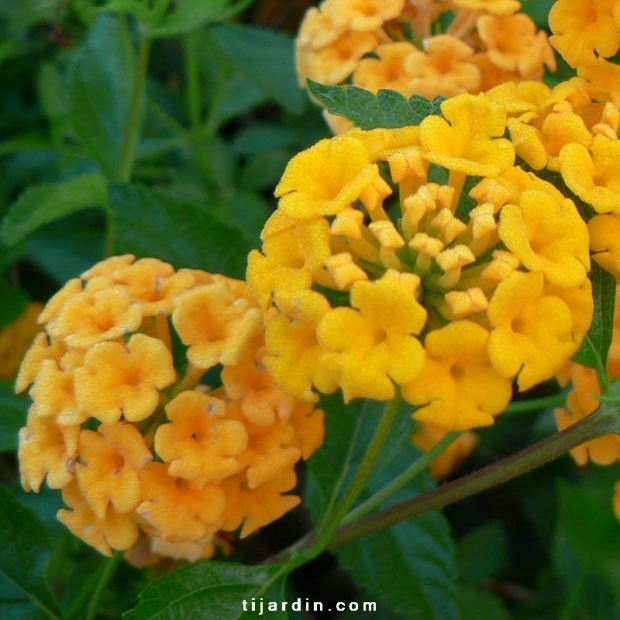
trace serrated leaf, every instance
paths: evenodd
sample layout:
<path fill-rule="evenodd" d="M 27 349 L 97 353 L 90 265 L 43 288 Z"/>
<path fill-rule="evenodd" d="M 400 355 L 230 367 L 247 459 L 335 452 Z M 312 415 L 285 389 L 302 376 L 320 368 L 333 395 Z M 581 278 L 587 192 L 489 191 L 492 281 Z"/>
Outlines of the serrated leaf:
<path fill-rule="evenodd" d="M 408 99 L 397 91 L 382 89 L 376 95 L 365 89 L 352 85 L 323 85 L 308 79 L 308 89 L 327 109 L 330 113 L 347 118 L 357 127 L 367 130 L 379 128 L 394 128 L 417 125 L 428 115 L 440 113 L 440 104 L 443 98 L 437 98 L 432 102 L 426 98 L 416 95 Z"/>
<path fill-rule="evenodd" d="M 593 262 L 589 277 L 592 283 L 592 292 L 594 300 L 594 310 L 592 324 L 579 350 L 573 355 L 572 360 L 577 363 L 593 368 L 606 368 L 607 358 L 613 337 L 616 290 L 616 281 L 614 276 Z"/>
<path fill-rule="evenodd" d="M 246 566 L 227 562 L 206 561 L 198 562 L 151 583 L 141 594 L 137 607 L 123 615 L 124 620 L 219 620 L 248 620 L 256 618 L 258 614 L 251 609 L 253 598 L 256 605 L 262 599 L 265 607 L 267 600 L 262 597 L 277 580 L 277 574 L 281 567 L 277 565 L 263 566 Z M 273 617 L 283 619 L 287 617 L 278 614 Z"/>
<path fill-rule="evenodd" d="M 292 114 L 300 115 L 306 104 L 306 97 L 297 82 L 294 61 L 294 45 L 292 37 L 287 34 L 251 25 L 222 25 L 214 26 L 212 33 L 223 57 L 233 66 L 237 73 L 253 84 Z"/>
<path fill-rule="evenodd" d="M 12 384 L 3 384 L 0 387 L 0 454 L 16 451 L 18 444 L 18 437 L 19 429 L 25 425 L 28 410 L 30 402 L 27 398 L 15 395 L 12 390 Z"/>
<path fill-rule="evenodd" d="M 150 188 L 137 184 L 113 184 L 110 188 L 110 206 L 112 213 L 112 224 L 116 230 L 116 253 L 130 252 L 140 257 L 156 256 L 178 268 L 185 267 L 197 268 L 242 279 L 245 272 L 247 255 L 254 243 L 236 226 L 211 214 L 204 205 L 163 190 Z"/>
<path fill-rule="evenodd" d="M 25 508 L 5 486 L 0 485 L 0 616 L 5 620 L 38 620 L 42 618 L 60 618 L 59 608 L 46 582 L 45 571 L 50 555 L 50 542 L 46 530 L 30 509 Z"/>
<path fill-rule="evenodd" d="M 49 223 L 63 218 L 72 213 L 91 207 L 104 207 L 107 202 L 106 180 L 101 173 L 86 173 L 73 178 L 63 183 L 41 185 L 27 189 L 11 207 L 2 224 L 0 233 L 6 243 L 15 244 L 36 230 Z"/>
<path fill-rule="evenodd" d="M 70 68 L 69 85 L 70 114 L 75 132 L 92 157 L 102 168 L 108 178 L 112 178 L 118 167 L 127 120 L 130 98 L 130 78 L 132 70 L 133 58 L 125 47 L 119 20 L 116 15 L 102 13 L 97 15 L 82 48 L 77 51 Z"/>

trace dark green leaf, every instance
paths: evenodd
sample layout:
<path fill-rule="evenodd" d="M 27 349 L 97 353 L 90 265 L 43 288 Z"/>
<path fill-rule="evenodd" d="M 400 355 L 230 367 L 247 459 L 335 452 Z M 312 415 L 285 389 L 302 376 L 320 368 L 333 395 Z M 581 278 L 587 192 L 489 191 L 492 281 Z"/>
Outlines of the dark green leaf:
<path fill-rule="evenodd" d="M 169 262 L 177 268 L 186 267 L 197 268 L 220 273 L 233 277 L 242 278 L 245 272 L 247 255 L 253 243 L 239 228 L 211 214 L 204 205 L 176 195 L 168 191 L 150 188 L 136 184 L 114 184 L 110 190 L 110 204 L 112 212 L 112 223 L 116 230 L 116 251 L 120 253 L 129 252 L 141 257 L 156 256 L 160 259 Z"/>
<path fill-rule="evenodd" d="M 297 82 L 294 63 L 294 47 L 292 38 L 287 34 L 254 26 L 238 25 L 219 25 L 213 28 L 213 34 L 222 54 L 238 73 L 291 113 L 297 115 L 301 114 L 306 103 L 306 97 Z"/>
<path fill-rule="evenodd" d="M 74 212 L 90 207 L 104 207 L 107 202 L 106 182 L 104 177 L 99 173 L 87 173 L 73 178 L 63 183 L 43 185 L 27 189 L 11 207 L 3 222 L 0 233 L 5 241 L 10 244 L 14 244 L 21 240 L 34 231 L 48 223 L 61 219 Z"/>
<path fill-rule="evenodd" d="M 122 615 L 124 620 L 225 620 L 249 620 L 258 617 L 258 607 L 252 612 L 252 598 L 257 606 L 262 601 L 265 608 L 268 601 L 263 597 L 277 579 L 278 566 L 246 566 L 227 562 L 208 561 L 196 563 L 151 583 L 140 596 L 140 601 L 136 608 Z M 274 618 L 287 618 L 278 613 Z M 264 617 L 272 617 L 267 611 Z"/>
<path fill-rule="evenodd" d="M 13 285 L 9 282 L 0 274 L 0 330 L 5 326 L 10 324 L 17 320 L 25 310 L 28 299 L 26 292 L 22 289 Z"/>
<path fill-rule="evenodd" d="M 50 543 L 46 530 L 31 510 L 23 507 L 6 487 L 0 485 L 0 616 L 5 620 L 37 620 L 41 618 L 60 618 L 58 606 L 48 587 L 45 577 L 45 571 L 50 555 Z"/>
<path fill-rule="evenodd" d="M 15 451 L 18 446 L 18 437 L 19 429 L 25 425 L 29 404 L 29 400 L 24 397 L 15 395 L 11 389 L 4 389 L 4 384 L 0 389 L 0 454 Z"/>
<path fill-rule="evenodd" d="M 404 95 L 392 90 L 380 90 L 377 95 L 365 89 L 352 85 L 339 86 L 335 85 L 323 85 L 308 79 L 308 89 L 327 109 L 330 113 L 347 118 L 357 127 L 367 130 L 378 128 L 396 128 L 419 124 L 427 115 L 440 113 L 440 104 L 443 98 L 437 98 L 432 102 L 423 97 L 415 95 L 408 100 Z"/>
<path fill-rule="evenodd" d="M 593 368 L 600 367 L 604 369 L 606 366 L 607 358 L 613 337 L 616 289 L 616 280 L 612 275 L 597 264 L 593 263 L 589 276 L 592 283 L 592 289 L 594 301 L 594 312 L 591 326 L 579 350 L 573 355 L 572 360 L 580 364 Z"/>
<path fill-rule="evenodd" d="M 479 591 L 473 588 L 461 588 L 458 593 L 458 599 L 460 615 L 460 620 L 509 620 L 510 616 L 499 598 L 487 592 Z M 485 550 L 489 554 L 489 547 Z"/>
<path fill-rule="evenodd" d="M 459 579 L 461 583 L 476 586 L 488 579 L 497 576 L 500 571 L 507 567 L 509 558 L 508 549 L 508 541 L 506 532 L 500 521 L 489 521 L 470 532 L 459 541 L 457 547 L 457 560 Z M 493 549 L 493 553 L 489 553 L 489 549 Z"/>
<path fill-rule="evenodd" d="M 77 51 L 71 67 L 69 84 L 70 114 L 76 134 L 102 168 L 108 178 L 112 178 L 117 170 L 126 128 L 130 97 L 130 79 L 133 63 L 133 54 L 127 48 L 120 20 L 117 16 L 103 13 L 97 16 L 81 49 Z"/>

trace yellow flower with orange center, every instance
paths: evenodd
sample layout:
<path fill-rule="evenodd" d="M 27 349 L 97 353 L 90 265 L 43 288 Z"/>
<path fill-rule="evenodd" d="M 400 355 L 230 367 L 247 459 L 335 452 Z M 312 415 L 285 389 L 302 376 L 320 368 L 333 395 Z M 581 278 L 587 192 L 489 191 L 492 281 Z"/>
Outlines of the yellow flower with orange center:
<path fill-rule="evenodd" d="M 312 147 L 289 162 L 279 186 L 280 205 L 265 226 L 262 251 L 251 252 L 246 278 L 271 312 L 265 338 L 270 352 L 264 359 L 278 384 L 295 396 L 311 401 L 341 388 L 346 402 L 356 398 L 392 399 L 399 388 L 405 400 L 418 407 L 414 417 L 446 428 L 462 430 L 492 423 L 510 400 L 512 379 L 524 390 L 551 377 L 582 343 L 592 315 L 587 229 L 574 204 L 550 184 L 514 165 L 515 149 L 505 137 L 508 107 L 483 95 L 464 94 L 441 103 L 442 116 L 427 116 L 418 127 L 350 132 Z M 294 255 L 300 276 L 293 285 L 272 275 L 290 266 Z M 315 171 L 322 170 L 319 156 L 329 157 L 330 171 L 319 177 Z M 540 93 L 526 89 L 523 97 L 539 98 Z M 310 225 L 321 234 L 308 235 Z M 279 234 L 286 242 L 271 243 Z M 543 346 L 545 359 L 537 359 Z"/>

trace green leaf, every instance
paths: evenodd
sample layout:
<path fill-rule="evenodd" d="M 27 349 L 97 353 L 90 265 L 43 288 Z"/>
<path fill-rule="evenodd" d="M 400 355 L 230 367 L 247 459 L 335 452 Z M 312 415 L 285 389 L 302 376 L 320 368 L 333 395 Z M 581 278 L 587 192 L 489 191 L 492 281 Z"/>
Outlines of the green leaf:
<path fill-rule="evenodd" d="M 454 548 L 447 521 L 441 513 L 433 512 L 338 547 L 334 549 L 343 566 L 372 599 L 385 604 L 396 614 L 404 618 L 423 618 L 427 620 L 452 620 L 458 618 L 455 595 L 456 570 L 454 560 Z M 411 407 L 404 403 L 374 471 L 373 477 L 360 497 L 361 502 L 382 489 L 413 462 L 421 454 L 412 445 L 410 439 L 412 424 L 410 416 Z M 360 411 L 349 411 L 346 425 L 351 426 L 351 418 L 358 420 L 354 424 L 359 426 L 358 436 L 350 431 L 347 435 L 337 434 L 341 452 L 345 452 L 341 437 L 350 437 L 356 444 L 352 463 L 343 465 L 353 471 L 364 453 L 378 422 L 383 403 L 364 401 Z M 385 505 L 403 501 L 433 488 L 435 484 L 425 472 L 392 497 Z M 329 488 L 327 471 L 321 466 L 322 484 L 325 491 Z M 309 467 L 317 469 L 310 458 Z"/>
<path fill-rule="evenodd" d="M 470 532 L 457 543 L 457 560 L 459 579 L 460 583 L 476 586 L 493 577 L 507 567 L 509 559 L 508 546 L 508 540 L 505 529 L 500 521 L 495 520 L 486 522 Z M 489 549 L 493 549 L 493 553 L 489 553 Z"/>
<path fill-rule="evenodd" d="M 246 566 L 228 562 L 206 561 L 196 563 L 153 582 L 142 592 L 138 606 L 122 616 L 124 620 L 220 620 L 249 620 L 258 617 L 258 607 L 252 612 L 252 598 L 257 606 L 262 601 L 265 609 L 269 600 L 262 597 L 276 581 L 281 567 L 277 565 L 263 566 Z M 272 617 L 284 619 L 286 615 L 277 614 Z M 271 617 L 268 611 L 264 617 Z"/>
<path fill-rule="evenodd" d="M 294 44 L 291 36 L 284 33 L 249 25 L 223 25 L 214 26 L 212 33 L 223 57 L 233 66 L 237 73 L 252 83 L 273 100 L 280 104 L 291 114 L 298 115 L 302 113 L 307 100 L 297 81 L 294 62 Z"/>
<path fill-rule="evenodd" d="M 423 618 L 427 620 L 455 620 L 459 618 L 455 600 L 453 550 L 448 525 L 441 513 L 431 513 L 397 525 L 389 529 L 343 545 L 335 550 L 343 566 L 360 586 L 375 600 L 383 602 L 395 613 L 403 618 Z"/>
<path fill-rule="evenodd" d="M 612 275 L 597 264 L 593 263 L 589 276 L 592 283 L 592 289 L 594 301 L 594 312 L 591 326 L 579 350 L 573 355 L 572 360 L 577 363 L 593 368 L 606 368 L 607 358 L 613 337 L 616 289 L 616 280 Z"/>
<path fill-rule="evenodd" d="M 253 243 L 240 228 L 211 214 L 203 204 L 184 198 L 165 190 L 149 188 L 138 184 L 113 184 L 110 189 L 110 205 L 112 213 L 112 225 L 116 228 L 117 253 L 129 252 L 141 257 L 155 256 L 179 268 L 184 267 L 197 268 L 238 278 L 244 278 L 247 255 Z"/>
<path fill-rule="evenodd" d="M 47 532 L 31 510 L 21 505 L 10 491 L 4 486 L 0 485 L 0 616 L 5 620 L 37 620 L 41 618 L 60 618 L 59 608 L 46 582 L 45 571 L 50 555 L 50 542 Z"/>
<path fill-rule="evenodd" d="M 132 50 L 128 49 L 121 22 L 117 16 L 103 13 L 97 15 L 82 48 L 77 51 L 70 69 L 69 84 L 70 115 L 77 136 L 88 150 L 93 158 L 102 168 L 108 179 L 113 177 L 120 159 L 123 137 L 125 133 L 130 99 L 130 78 L 132 74 L 133 60 Z"/>
<path fill-rule="evenodd" d="M 0 233 L 6 243 L 15 244 L 46 224 L 61 219 L 72 213 L 91 207 L 104 207 L 107 202 L 106 180 L 100 173 L 86 173 L 73 178 L 63 183 L 43 185 L 27 189 L 11 207 L 0 228 Z"/>
<path fill-rule="evenodd" d="M 308 79 L 308 89 L 327 109 L 330 113 L 347 118 L 356 126 L 365 130 L 380 128 L 394 128 L 417 125 L 427 116 L 433 114 L 440 114 L 440 104 L 444 99 L 439 97 L 432 101 L 420 96 L 415 95 L 408 100 L 405 96 L 394 90 L 380 90 L 377 95 L 365 89 L 352 85 L 323 85 Z"/>
<path fill-rule="evenodd" d="M 14 286 L 9 282 L 0 274 L 0 330 L 5 326 L 11 324 L 19 318 L 25 310 L 28 300 L 28 296 L 24 290 L 18 287 Z"/>
<path fill-rule="evenodd" d="M 247 7 L 252 0 L 242 0 L 236 3 L 231 3 L 231 0 L 187 0 L 176 0 L 175 9 L 166 16 L 156 27 L 148 29 L 148 35 L 155 37 L 169 37 L 195 30 L 207 24 L 227 20 Z"/>
<path fill-rule="evenodd" d="M 460 615 L 460 620 L 480 620 L 482 617 L 485 620 L 510 620 L 510 616 L 499 598 L 487 592 L 477 590 L 473 588 L 460 588 L 458 594 L 458 599 Z M 485 550 L 489 555 L 491 547 Z"/>
<path fill-rule="evenodd" d="M 15 451 L 18 446 L 18 435 L 20 428 L 25 425 L 28 410 L 30 402 L 27 398 L 15 395 L 12 389 L 12 384 L 7 385 L 3 383 L 0 387 L 0 454 Z"/>

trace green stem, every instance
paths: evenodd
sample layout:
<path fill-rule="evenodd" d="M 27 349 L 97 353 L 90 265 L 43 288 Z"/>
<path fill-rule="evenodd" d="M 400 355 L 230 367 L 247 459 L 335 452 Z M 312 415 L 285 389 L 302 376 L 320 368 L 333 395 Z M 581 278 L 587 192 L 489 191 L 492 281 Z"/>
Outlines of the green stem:
<path fill-rule="evenodd" d="M 109 584 L 123 558 L 124 552 L 116 551 L 112 557 L 106 562 L 100 579 L 95 590 L 94 591 L 86 615 L 85 620 L 95 620 L 101 600 L 106 591 Z"/>
<path fill-rule="evenodd" d="M 330 542 L 330 546 L 336 546 L 365 535 L 385 529 L 395 524 L 427 512 L 432 511 L 505 482 L 549 461 L 592 439 L 611 433 L 620 433 L 620 413 L 614 406 L 603 403 L 597 411 L 571 426 L 513 455 L 466 476 L 445 484 L 427 493 L 370 516 L 351 524 L 345 525 L 338 530 Z"/>
<path fill-rule="evenodd" d="M 560 620 L 573 620 L 586 581 L 587 574 L 586 569 L 582 568 L 566 602 L 563 608 Z"/>
<path fill-rule="evenodd" d="M 406 469 L 378 492 L 364 502 L 348 513 L 341 523 L 344 525 L 350 523 L 359 519 L 371 512 L 389 498 L 406 485 L 424 470 L 428 467 L 431 462 L 459 437 L 461 433 L 458 431 L 452 431 L 447 434 L 427 452 L 418 458 Z"/>
<path fill-rule="evenodd" d="M 134 76 L 131 93 L 128 113 L 117 171 L 114 179 L 119 182 L 130 182 L 135 161 L 135 155 L 141 131 L 141 111 L 148 69 L 152 40 L 148 35 L 142 35 L 139 52 L 138 69 Z"/>
<path fill-rule="evenodd" d="M 598 410 L 575 424 L 513 455 L 461 478 L 445 484 L 429 492 L 397 505 L 351 523 L 344 524 L 336 530 L 327 542 L 326 547 L 334 547 L 366 535 L 386 529 L 395 524 L 443 507 L 454 502 L 503 483 L 548 462 L 588 441 L 607 434 L 620 434 L 620 406 L 616 403 L 603 402 Z M 324 545 L 325 533 L 320 531 L 312 531 L 289 548 L 268 559 L 265 563 L 273 563 L 289 557 L 303 554 L 308 550 L 314 551 L 318 546 L 318 540 Z"/>
<path fill-rule="evenodd" d="M 537 398 L 514 402 L 510 403 L 504 411 L 502 415 L 506 415 L 526 413 L 537 411 L 541 411 L 558 407 L 564 406 L 566 399 L 566 390 L 553 395 Z"/>
<path fill-rule="evenodd" d="M 315 557 L 323 550 L 365 486 L 372 473 L 390 432 L 399 410 L 401 402 L 401 396 L 398 392 L 393 399 L 389 401 L 385 408 L 373 437 L 360 464 L 357 469 L 349 486 L 343 497 L 323 524 L 319 531 L 318 536 L 306 557 Z"/>

